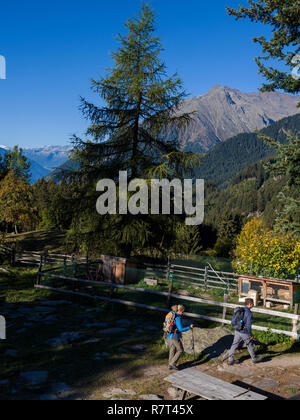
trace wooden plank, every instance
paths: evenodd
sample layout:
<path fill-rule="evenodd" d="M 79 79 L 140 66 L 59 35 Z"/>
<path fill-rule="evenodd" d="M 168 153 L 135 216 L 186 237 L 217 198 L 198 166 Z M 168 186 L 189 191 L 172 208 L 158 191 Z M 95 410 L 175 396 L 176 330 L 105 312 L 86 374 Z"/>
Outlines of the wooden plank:
<path fill-rule="evenodd" d="M 198 395 L 208 400 L 231 400 L 235 399 L 242 400 L 244 399 L 249 400 L 255 399 L 260 400 L 265 400 L 265 397 L 253 392 L 251 392 L 246 389 L 240 387 L 223 381 L 217 378 L 212 377 L 193 368 L 189 368 L 171 375 L 164 379 L 169 382 L 171 382 L 174 386 L 196 395 Z"/>
<path fill-rule="evenodd" d="M 193 267 L 178 265 L 173 265 L 172 263 L 171 268 L 173 268 L 173 269 L 177 267 L 179 268 L 183 268 L 187 270 L 191 269 L 190 270 L 200 271 L 204 272 L 206 270 L 204 269 Z"/>
<path fill-rule="evenodd" d="M 239 396 L 234 398 L 234 400 L 239 401 L 239 400 L 246 401 L 262 401 L 268 399 L 268 398 L 260 394 L 256 393 L 252 391 L 248 391 L 248 392 Z"/>

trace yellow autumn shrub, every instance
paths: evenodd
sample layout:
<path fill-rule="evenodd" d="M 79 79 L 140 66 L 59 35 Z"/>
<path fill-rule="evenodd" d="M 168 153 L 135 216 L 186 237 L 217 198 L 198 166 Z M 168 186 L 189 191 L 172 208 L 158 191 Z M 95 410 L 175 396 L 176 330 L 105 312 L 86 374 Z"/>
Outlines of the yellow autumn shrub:
<path fill-rule="evenodd" d="M 271 230 L 264 227 L 260 219 L 254 218 L 245 225 L 237 240 L 237 245 L 235 251 L 234 267 L 240 273 L 249 274 L 252 268 L 253 274 L 283 278 L 293 278 L 297 274 L 300 267 L 300 242 L 288 234 L 280 234 L 276 233 Z"/>

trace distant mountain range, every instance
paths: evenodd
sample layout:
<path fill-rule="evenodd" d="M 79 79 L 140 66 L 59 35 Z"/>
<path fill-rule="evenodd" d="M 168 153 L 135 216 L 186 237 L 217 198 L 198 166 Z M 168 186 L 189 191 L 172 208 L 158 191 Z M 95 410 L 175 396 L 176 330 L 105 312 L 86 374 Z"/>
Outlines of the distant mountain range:
<path fill-rule="evenodd" d="M 182 140 L 183 149 L 187 151 L 200 152 L 206 152 L 213 149 L 216 145 L 225 141 L 241 133 L 250 133 L 258 129 L 262 129 L 277 121 L 289 116 L 299 113 L 297 106 L 300 100 L 299 95 L 298 97 L 282 93 L 275 92 L 255 93 L 247 93 L 224 86 L 217 85 L 207 93 L 184 101 L 178 114 L 195 111 L 192 123 L 186 128 L 177 130 L 170 126 L 161 136 L 168 139 L 175 138 Z"/>
<path fill-rule="evenodd" d="M 257 137 L 253 134 L 248 137 L 243 136 L 237 140 L 231 139 L 239 134 L 252 133 L 257 129 L 263 129 L 286 117 L 294 116 L 299 113 L 299 108 L 297 108 L 300 98 L 295 96 L 276 92 L 256 93 L 246 93 L 228 87 L 217 85 L 207 93 L 184 101 L 178 113 L 194 112 L 193 120 L 189 126 L 178 131 L 174 127 L 170 127 L 162 133 L 162 138 L 169 139 L 177 138 L 182 140 L 182 150 L 205 153 L 216 150 L 215 154 L 208 154 L 203 167 L 208 169 L 200 172 L 210 178 L 215 166 L 214 161 L 223 167 L 241 166 L 237 162 L 251 162 L 251 158 L 244 157 L 248 150 L 256 147 Z M 24 148 L 24 153 L 31 162 L 32 183 L 43 177 L 52 178 L 58 180 L 60 168 L 73 167 L 73 162 L 69 161 L 71 146 L 47 146 L 39 148 Z M 232 141 L 235 145 L 239 140 L 239 148 L 234 149 L 236 154 L 230 157 Z M 0 155 L 6 153 L 8 146 L 0 146 Z M 214 175 L 212 178 L 219 184 L 223 184 L 222 179 L 217 179 Z M 230 168 L 223 182 L 226 182 L 231 172 Z M 259 151 L 255 155 L 255 159 L 259 156 Z"/>
<path fill-rule="evenodd" d="M 69 155 L 71 148 L 70 146 L 45 146 L 45 147 L 29 149 L 31 148 L 22 149 L 24 154 L 30 161 L 31 163 L 31 182 L 33 183 L 40 179 L 45 177 L 53 170 L 61 165 L 68 160 Z M 10 148 L 4 145 L 0 145 L 0 155 L 4 156 Z"/>
<path fill-rule="evenodd" d="M 34 161 L 50 172 L 56 168 L 64 163 L 68 160 L 69 155 L 72 148 L 71 146 L 45 146 L 40 148 L 27 148 L 23 149 L 26 156 L 32 161 Z"/>

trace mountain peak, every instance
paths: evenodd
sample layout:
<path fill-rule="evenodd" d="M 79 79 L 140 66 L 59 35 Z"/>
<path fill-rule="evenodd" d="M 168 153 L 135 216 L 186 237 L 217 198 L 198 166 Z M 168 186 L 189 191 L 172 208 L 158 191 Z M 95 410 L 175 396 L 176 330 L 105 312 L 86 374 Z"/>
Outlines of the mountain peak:
<path fill-rule="evenodd" d="M 241 91 L 230 87 L 218 84 L 210 89 L 208 93 L 184 101 L 180 109 L 180 113 L 185 113 L 194 112 L 194 118 L 189 126 L 175 132 L 173 128 L 169 133 L 164 133 L 167 139 L 174 139 L 174 135 L 180 141 L 184 150 L 204 153 L 212 149 L 219 143 L 239 134 L 252 132 L 256 129 L 262 129 L 279 120 L 299 113 L 299 109 L 297 105 L 299 101 L 299 97 L 278 92 L 270 93 L 255 92 L 251 93 Z"/>

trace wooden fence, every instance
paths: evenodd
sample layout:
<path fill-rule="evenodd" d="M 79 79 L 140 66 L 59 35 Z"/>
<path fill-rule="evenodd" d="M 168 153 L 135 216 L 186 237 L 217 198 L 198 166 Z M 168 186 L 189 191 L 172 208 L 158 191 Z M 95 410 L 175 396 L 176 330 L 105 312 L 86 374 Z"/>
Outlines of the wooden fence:
<path fill-rule="evenodd" d="M 191 286 L 200 287 L 206 289 L 222 289 L 228 293 L 232 292 L 236 292 L 238 289 L 238 283 L 237 281 L 240 276 L 238 274 L 220 271 L 215 271 L 212 267 L 206 266 L 205 269 L 185 266 L 179 265 L 171 265 L 171 270 L 173 274 L 173 281 L 176 282 Z"/>
<path fill-rule="evenodd" d="M 231 324 L 230 320 L 226 319 L 227 309 L 234 309 L 240 306 L 238 305 L 227 303 L 225 294 L 225 301 L 221 302 L 213 301 L 191 296 L 185 296 L 172 293 L 171 289 L 167 292 L 159 291 L 148 289 L 99 281 L 93 281 L 74 277 L 64 276 L 43 271 L 39 269 L 37 280 L 35 287 L 41 289 L 51 290 L 55 292 L 90 298 L 103 301 L 120 304 L 163 312 L 169 312 L 170 298 L 207 305 L 214 307 L 219 307 L 223 308 L 223 313 L 222 318 L 209 316 L 198 313 L 186 313 L 186 317 L 202 319 L 223 324 Z M 54 279 L 59 279 L 68 282 L 74 286 L 76 283 L 89 286 L 102 286 L 110 288 L 113 293 L 113 289 L 120 289 L 166 297 L 166 308 L 159 307 L 135 302 L 122 299 L 113 298 L 112 294 L 109 296 L 94 296 L 88 293 L 48 286 L 41 284 L 43 277 Z M 292 331 L 269 328 L 257 325 L 252 326 L 254 330 L 263 331 L 270 331 L 274 333 L 287 335 L 295 339 L 299 339 L 299 333 L 298 335 L 300 317 L 298 314 L 298 305 L 296 305 L 294 314 L 257 308 L 253 308 L 253 312 L 262 314 L 278 318 L 289 319 L 292 323 Z"/>
<path fill-rule="evenodd" d="M 13 248 L 8 247 L 0 244 L 0 254 L 5 255 L 10 257 L 11 264 L 13 265 L 18 263 L 28 265 L 34 266 L 45 265 L 63 265 L 68 263 L 81 262 L 81 263 L 86 262 L 87 257 L 80 257 L 73 255 L 51 254 L 45 252 L 23 251 L 19 251 Z"/>
<path fill-rule="evenodd" d="M 223 289 L 226 293 L 237 292 L 238 288 L 238 274 L 220 271 L 215 271 L 212 267 L 206 266 L 205 269 L 173 264 L 163 265 L 147 263 L 143 265 L 144 277 L 150 279 L 155 279 L 167 284 L 174 282 L 187 286 L 197 287 L 205 289 Z M 9 255 L 12 266 L 17 263 L 31 266 L 48 265 L 66 266 L 68 264 L 92 264 L 95 262 L 87 257 L 82 257 L 73 255 L 49 254 L 44 252 L 22 251 L 17 251 L 13 248 L 0 245 L 0 254 Z"/>

